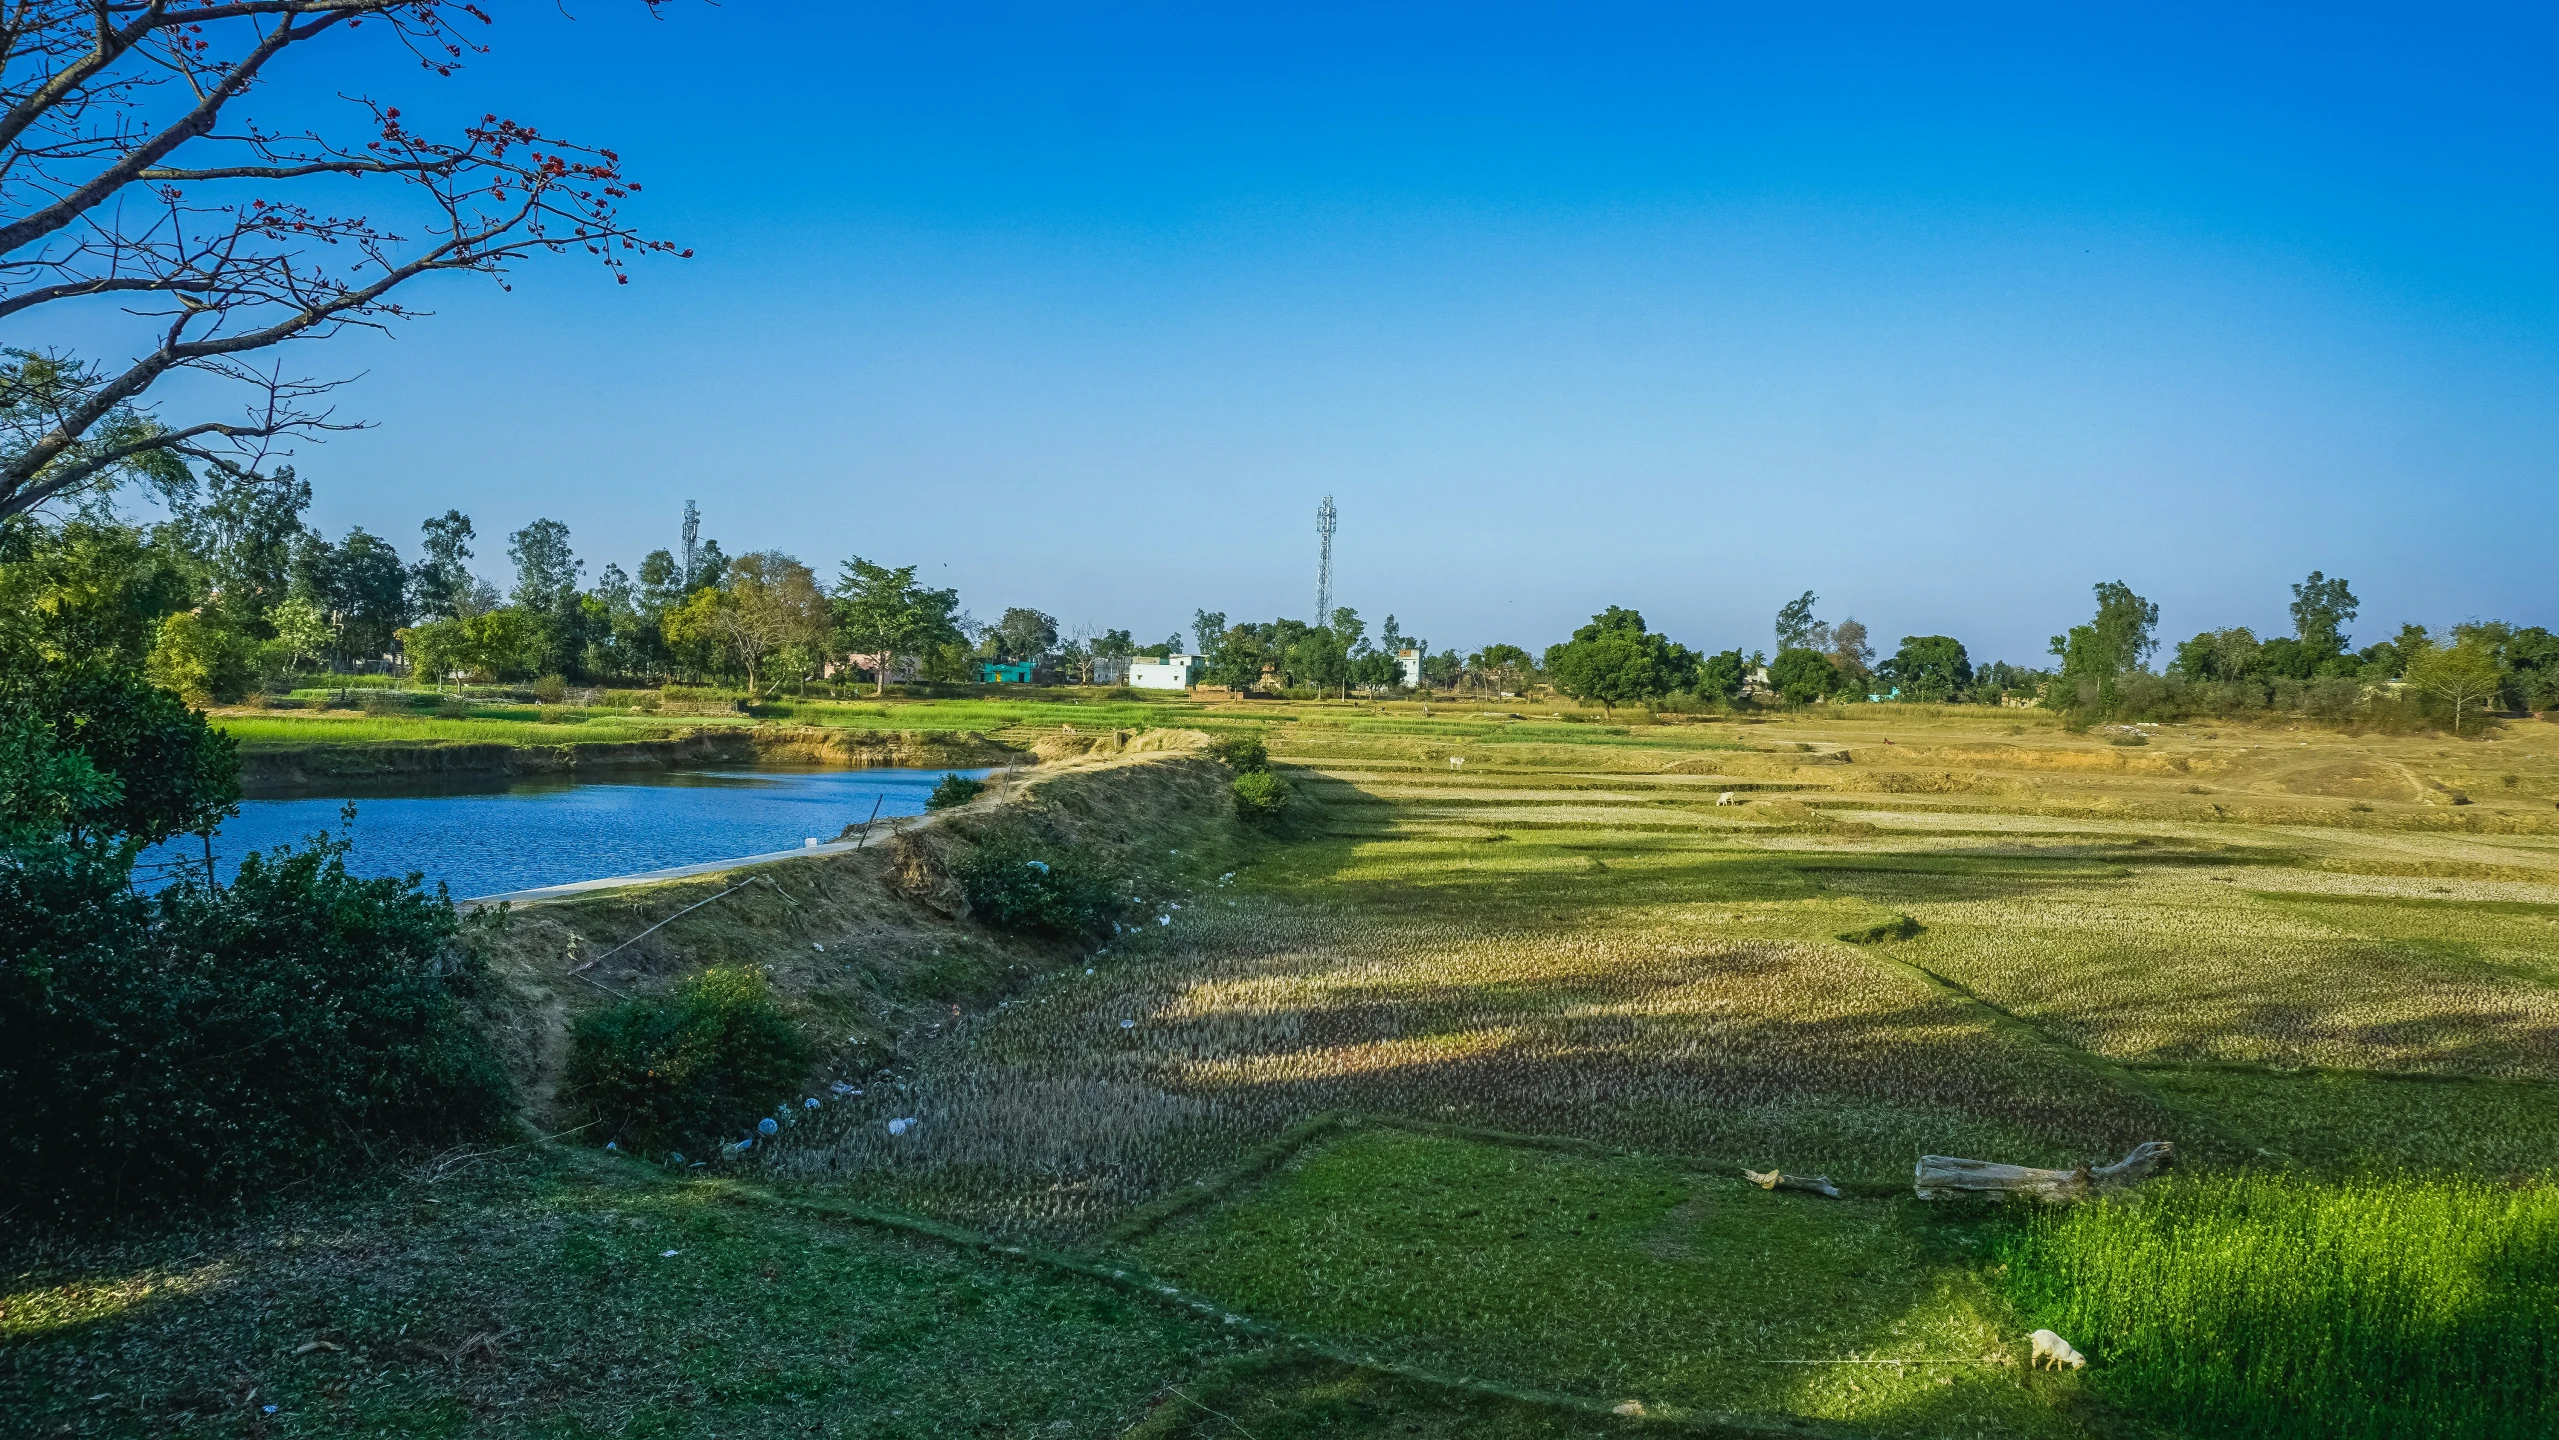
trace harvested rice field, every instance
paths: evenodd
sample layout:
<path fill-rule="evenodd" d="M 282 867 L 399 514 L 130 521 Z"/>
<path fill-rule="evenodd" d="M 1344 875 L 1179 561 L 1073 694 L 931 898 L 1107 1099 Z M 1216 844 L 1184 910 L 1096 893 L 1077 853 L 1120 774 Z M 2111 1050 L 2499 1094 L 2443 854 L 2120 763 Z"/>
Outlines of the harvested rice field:
<path fill-rule="evenodd" d="M 553 1147 L 456 1198 L 523 1285 L 493 1288 L 434 1256 L 448 1219 L 421 1198 L 125 1262 L 55 1256 L 10 1286 L 0 1408 L 66 1434 L 253 1433 L 1448 1436 L 1662 1433 L 2042 1437 L 2544 1433 L 2559 1420 L 2559 1313 L 2559 1231 L 2559 727 L 2521 720 L 2467 741 L 2204 726 L 2069 734 L 2040 714 L 1877 707 L 1751 722 L 1235 704 L 1213 708 L 1219 732 L 1258 729 L 1303 802 L 1279 834 L 1163 856 L 1144 910 L 1104 944 L 1045 948 L 1020 984 L 983 1002 L 881 1014 L 889 1055 L 745 1158 L 686 1171 Z M 1916 1199 L 1911 1168 L 1926 1153 L 2064 1168 L 2112 1160 L 2146 1139 L 2175 1143 L 2176 1171 L 2138 1191 L 2065 1209 Z M 185 1313 L 240 1315 L 251 1294 L 265 1319 L 248 1349 L 282 1419 L 175 1365 L 149 1401 L 106 1379 L 50 1409 Z M 331 1296 L 395 1273 L 457 1299 L 414 1355 L 377 1319 L 331 1318 Z M 2087 1368 L 2030 1369 L 2027 1334 L 2060 1328 Z M 1747 1184 L 1743 1169 L 1828 1177 L 1836 1198 Z M 2268 1362 L 2211 1351 L 2217 1304 Z M 329 1375 L 275 1359 L 313 1336 L 331 1340 Z M 759 1338 L 714 1346 L 694 1311 Z M 716 1283 L 674 1263 L 694 1244 L 720 1268 Z M 146 1304 L 114 1286 L 166 1276 Z M 578 1333 L 590 1305 L 614 1343 Z"/>

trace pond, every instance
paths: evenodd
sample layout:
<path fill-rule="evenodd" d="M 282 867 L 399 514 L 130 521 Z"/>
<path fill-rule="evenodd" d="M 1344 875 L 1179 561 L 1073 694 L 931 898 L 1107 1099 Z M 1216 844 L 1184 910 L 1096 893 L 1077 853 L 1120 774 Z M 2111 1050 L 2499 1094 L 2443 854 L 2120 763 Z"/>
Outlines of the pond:
<path fill-rule="evenodd" d="M 214 838 L 217 873 L 228 879 L 241 856 L 330 830 L 352 838 L 349 870 L 369 876 L 423 872 L 429 885 L 442 880 L 457 899 L 767 853 L 827 841 L 876 812 L 882 818 L 922 814 L 928 793 L 947 773 L 983 777 L 988 771 L 901 769 L 862 770 L 752 769 L 656 773 L 602 781 L 501 781 L 467 789 L 449 787 L 247 801 Z M 202 841 L 183 836 L 144 857 L 164 876 L 174 864 L 202 864 Z M 340 815 L 350 802 L 356 807 L 351 826 Z"/>

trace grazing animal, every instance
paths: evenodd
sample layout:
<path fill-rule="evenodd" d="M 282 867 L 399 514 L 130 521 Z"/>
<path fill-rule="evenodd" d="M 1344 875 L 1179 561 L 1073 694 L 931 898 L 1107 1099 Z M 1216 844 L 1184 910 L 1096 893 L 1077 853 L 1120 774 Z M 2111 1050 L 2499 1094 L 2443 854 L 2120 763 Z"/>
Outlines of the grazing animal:
<path fill-rule="evenodd" d="M 2039 1368 L 2049 1362 L 2051 1368 L 2084 1369 L 2086 1364 L 2085 1357 L 2055 1332 L 2045 1329 L 2033 1331 L 2029 1338 L 2032 1346 L 2029 1366 Z"/>
<path fill-rule="evenodd" d="M 1718 806 L 1738 804 L 1739 802 L 1734 792 L 1722 792 L 1716 802 Z"/>

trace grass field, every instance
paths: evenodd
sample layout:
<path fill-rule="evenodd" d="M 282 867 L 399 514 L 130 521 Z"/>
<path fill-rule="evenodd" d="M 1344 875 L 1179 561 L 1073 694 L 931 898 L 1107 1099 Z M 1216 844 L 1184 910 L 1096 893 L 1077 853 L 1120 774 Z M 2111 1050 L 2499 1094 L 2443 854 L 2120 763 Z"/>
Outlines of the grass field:
<path fill-rule="evenodd" d="M 782 701 L 756 706 L 752 715 L 680 709 L 677 713 L 605 706 L 470 703 L 467 715 L 445 716 L 427 707 L 376 714 L 357 709 L 266 710 L 240 709 L 218 712 L 215 722 L 251 751 L 291 750 L 323 746 L 493 744 L 543 746 L 645 740 L 704 725 L 748 725 L 765 722 L 881 730 L 946 731 L 1049 731 L 1068 724 L 1088 731 L 1195 723 L 1207 708 L 1170 695 L 1162 700 L 893 700 L 883 703 Z"/>
<path fill-rule="evenodd" d="M 460 1434 L 1573 1435 L 1661 1428 L 1844 1435 L 2469 1434 L 2490 1406 L 2519 1435 L 2553 1412 L 2545 1315 L 2559 1126 L 2559 728 L 2521 721 L 2470 741 L 2204 726 L 2072 736 L 2040 716 L 1872 708 L 1757 724 L 1271 705 L 1148 709 L 1150 717 L 1258 726 L 1321 810 L 1312 833 L 1189 881 L 1130 932 L 987 1007 L 918 1018 L 887 1069 L 733 1169 L 782 1198 L 876 1218 L 854 1222 L 565 1152 L 471 1178 L 471 1224 L 439 1229 L 434 1186 L 297 1206 L 240 1234 L 34 1255 L 8 1290 L 1 1412 L 84 1433 Z M 1908 1174 L 1922 1152 L 2071 1166 L 2159 1137 L 2178 1143 L 2184 1173 L 2144 1202 L 2055 1213 L 1916 1201 Z M 2086 1372 L 2029 1372 L 2023 1335 L 2050 1324 L 2093 1358 Z M 679 1224 L 717 1223 L 708 1272 L 652 1264 Z M 1830 1175 L 1841 1200 L 1744 1185 L 1741 1167 Z M 335 1350 L 296 1356 L 334 1306 L 361 1309 Z M 397 1324 L 430 1325 L 434 1361 L 401 1353 Z M 1106 721 L 1024 710 L 1009 733 Z M 364 1279 L 414 1272 L 459 1299 Z"/>

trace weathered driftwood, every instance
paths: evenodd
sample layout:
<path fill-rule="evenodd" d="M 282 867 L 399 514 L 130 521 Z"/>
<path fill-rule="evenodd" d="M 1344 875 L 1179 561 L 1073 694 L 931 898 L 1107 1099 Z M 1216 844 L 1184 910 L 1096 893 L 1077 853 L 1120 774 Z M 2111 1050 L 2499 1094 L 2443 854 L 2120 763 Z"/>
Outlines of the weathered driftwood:
<path fill-rule="evenodd" d="M 1764 1190 L 1789 1189 L 1822 1195 L 1831 1198 L 1840 1198 L 1840 1192 L 1826 1176 L 1807 1177 L 1788 1175 L 1773 1169 L 1768 1172 L 1755 1172 L 1744 1168 L 1742 1172 L 1744 1177 Z"/>
<path fill-rule="evenodd" d="M 1970 1194 L 2014 1193 L 2063 1203 L 2134 1183 L 2166 1167 L 2174 1158 L 2172 1143 L 2152 1140 L 2137 1146 L 2123 1159 L 2111 1165 L 2066 1170 L 2037 1168 L 1935 1155 L 1921 1157 L 1916 1168 L 1915 1183 L 1918 1196 L 1923 1199 Z"/>

